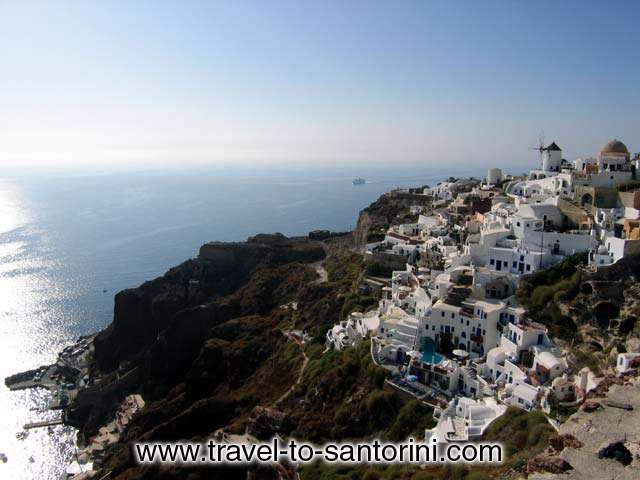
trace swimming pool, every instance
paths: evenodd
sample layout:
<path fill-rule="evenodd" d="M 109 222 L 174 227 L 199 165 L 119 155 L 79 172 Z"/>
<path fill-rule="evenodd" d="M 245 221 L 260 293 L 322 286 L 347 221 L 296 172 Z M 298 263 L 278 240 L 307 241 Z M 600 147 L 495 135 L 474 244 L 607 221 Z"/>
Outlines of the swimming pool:
<path fill-rule="evenodd" d="M 426 338 L 423 343 L 422 361 L 426 363 L 438 364 L 443 361 L 443 356 L 435 351 L 435 343 L 431 338 Z"/>

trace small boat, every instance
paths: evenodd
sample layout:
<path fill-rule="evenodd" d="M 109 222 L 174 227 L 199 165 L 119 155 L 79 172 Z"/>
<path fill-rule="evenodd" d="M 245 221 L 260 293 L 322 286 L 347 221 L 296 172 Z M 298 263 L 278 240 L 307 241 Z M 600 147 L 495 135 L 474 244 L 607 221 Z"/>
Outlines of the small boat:
<path fill-rule="evenodd" d="M 367 182 L 366 181 L 365 179 L 361 177 L 358 177 L 353 179 L 353 185 L 363 185 Z"/>
<path fill-rule="evenodd" d="M 28 437 L 29 433 L 27 430 L 19 432 L 16 434 L 16 438 L 19 440 L 24 440 Z"/>

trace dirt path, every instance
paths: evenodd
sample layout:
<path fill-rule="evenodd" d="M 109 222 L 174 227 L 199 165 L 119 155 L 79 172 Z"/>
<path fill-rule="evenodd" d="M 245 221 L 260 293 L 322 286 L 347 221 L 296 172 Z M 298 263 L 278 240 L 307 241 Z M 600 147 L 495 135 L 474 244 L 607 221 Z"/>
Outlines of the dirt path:
<path fill-rule="evenodd" d="M 295 383 L 280 397 L 275 401 L 274 406 L 276 406 L 286 399 L 292 393 L 296 386 L 300 384 L 302 380 L 303 375 L 308 363 L 309 359 L 304 351 L 304 347 L 298 338 L 294 336 L 288 332 L 284 334 L 292 341 L 296 343 L 299 347 L 303 357 L 303 363 Z"/>

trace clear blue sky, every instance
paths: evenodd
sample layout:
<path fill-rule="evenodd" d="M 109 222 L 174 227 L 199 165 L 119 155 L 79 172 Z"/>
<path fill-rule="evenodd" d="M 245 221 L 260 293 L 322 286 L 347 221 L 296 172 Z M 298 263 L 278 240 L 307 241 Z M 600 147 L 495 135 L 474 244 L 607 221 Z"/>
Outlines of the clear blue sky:
<path fill-rule="evenodd" d="M 640 2 L 408 1 L 139 1 L 56 1 L 0 0 L 0 164 L 71 165 L 201 163 L 217 164 L 226 162 L 320 164 L 393 162 L 397 164 L 466 163 L 480 165 L 529 165 L 536 157 L 526 148 L 536 144 L 540 131 L 563 147 L 567 158 L 594 154 L 611 137 L 621 138 L 633 152 L 640 149 Z"/>

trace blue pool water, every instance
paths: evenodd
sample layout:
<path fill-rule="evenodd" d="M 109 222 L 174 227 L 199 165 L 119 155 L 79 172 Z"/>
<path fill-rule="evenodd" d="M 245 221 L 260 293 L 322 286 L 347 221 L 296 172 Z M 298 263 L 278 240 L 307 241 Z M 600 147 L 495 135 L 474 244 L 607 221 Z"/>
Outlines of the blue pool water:
<path fill-rule="evenodd" d="M 428 338 L 424 340 L 423 348 L 422 361 L 427 363 L 438 364 L 443 360 L 443 356 L 435 351 L 435 344 L 433 340 Z"/>

